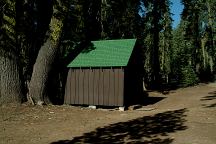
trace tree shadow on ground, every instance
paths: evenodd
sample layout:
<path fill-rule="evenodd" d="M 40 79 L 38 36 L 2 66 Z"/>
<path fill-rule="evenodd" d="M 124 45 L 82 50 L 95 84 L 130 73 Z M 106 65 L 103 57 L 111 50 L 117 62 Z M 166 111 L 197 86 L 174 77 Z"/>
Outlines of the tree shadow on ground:
<path fill-rule="evenodd" d="M 208 93 L 211 95 L 207 96 L 206 96 L 201 99 L 201 101 L 214 101 L 214 103 L 210 104 L 204 104 L 202 105 L 206 108 L 211 108 L 216 107 L 216 91 Z"/>
<path fill-rule="evenodd" d="M 159 97 L 154 97 L 148 96 L 150 97 L 147 97 L 142 101 L 139 103 L 144 106 L 151 105 L 155 104 L 161 101 L 167 97 L 163 97 L 157 96 Z"/>
<path fill-rule="evenodd" d="M 174 138 L 170 137 L 169 138 L 169 134 L 173 133 L 187 129 L 187 126 L 184 126 L 187 109 L 180 109 L 173 111 L 169 111 L 157 114 L 153 116 L 146 116 L 125 122 L 121 122 L 102 127 L 97 128 L 96 130 L 88 133 L 83 134 L 82 136 L 76 137 L 75 137 L 71 140 L 61 140 L 50 144 L 62 144 L 83 143 L 92 143 L 97 144 L 102 143 L 109 144 L 113 143 L 118 144 L 128 143 L 139 144 L 139 143 L 146 144 L 169 144 L 173 142 Z"/>

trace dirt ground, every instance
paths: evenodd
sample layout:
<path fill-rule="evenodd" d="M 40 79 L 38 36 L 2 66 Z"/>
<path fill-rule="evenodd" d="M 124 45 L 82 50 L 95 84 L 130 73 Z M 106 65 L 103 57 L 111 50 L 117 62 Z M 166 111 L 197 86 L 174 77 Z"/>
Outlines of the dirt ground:
<path fill-rule="evenodd" d="M 57 144 L 80 143 L 114 143 L 118 144 L 127 143 L 162 144 L 216 144 L 216 83 L 212 83 L 210 84 L 200 84 L 198 86 L 171 91 L 166 95 L 155 92 L 150 92 L 150 104 L 134 110 L 129 110 L 121 112 L 116 109 L 111 109 L 99 108 L 95 110 L 85 107 L 63 106 L 43 106 L 45 107 L 22 105 L 20 106 L 0 107 L 0 144 Z"/>

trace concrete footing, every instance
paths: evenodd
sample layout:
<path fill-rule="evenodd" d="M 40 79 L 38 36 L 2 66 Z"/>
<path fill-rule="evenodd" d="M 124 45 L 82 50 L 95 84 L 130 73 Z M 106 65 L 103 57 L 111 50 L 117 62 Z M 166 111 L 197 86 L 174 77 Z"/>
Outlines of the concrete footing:
<path fill-rule="evenodd" d="M 119 111 L 125 111 L 125 107 L 119 107 Z"/>
<path fill-rule="evenodd" d="M 89 108 L 92 109 L 96 109 L 97 107 L 93 105 L 90 105 Z"/>

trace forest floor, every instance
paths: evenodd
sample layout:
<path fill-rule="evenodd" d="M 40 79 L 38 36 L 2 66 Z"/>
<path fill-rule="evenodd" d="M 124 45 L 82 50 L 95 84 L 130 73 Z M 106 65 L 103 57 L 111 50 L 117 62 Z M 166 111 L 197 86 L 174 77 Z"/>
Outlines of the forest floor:
<path fill-rule="evenodd" d="M 170 91 L 168 94 L 164 95 L 158 92 L 150 92 L 149 104 L 140 108 L 133 110 L 120 111 L 117 109 L 105 109 L 100 108 L 96 109 L 90 109 L 86 107 L 65 106 L 31 106 L 24 104 L 20 106 L 12 106 L 0 107 L 0 144 L 57 144 L 80 143 L 114 143 L 118 144 L 125 143 L 163 144 L 216 144 L 216 83 L 211 83 L 209 84 L 202 84 L 192 87 L 179 89 Z"/>

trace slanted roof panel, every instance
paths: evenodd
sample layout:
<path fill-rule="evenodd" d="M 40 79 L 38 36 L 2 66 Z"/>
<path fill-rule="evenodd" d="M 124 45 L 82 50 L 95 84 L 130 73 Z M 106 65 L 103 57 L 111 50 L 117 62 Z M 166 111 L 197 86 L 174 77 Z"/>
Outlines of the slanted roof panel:
<path fill-rule="evenodd" d="M 69 67 L 103 67 L 122 66 L 126 66 L 132 53 L 136 40 L 137 39 L 122 39 L 120 40 L 108 40 L 94 41 L 92 42 L 93 44 L 94 49 L 90 50 L 92 51 L 86 52 L 85 50 L 80 53 L 68 66 Z"/>

